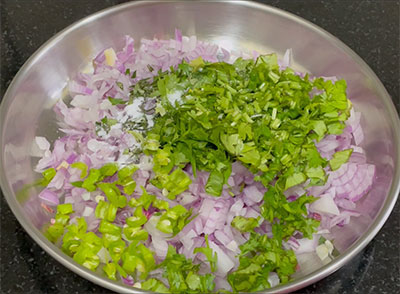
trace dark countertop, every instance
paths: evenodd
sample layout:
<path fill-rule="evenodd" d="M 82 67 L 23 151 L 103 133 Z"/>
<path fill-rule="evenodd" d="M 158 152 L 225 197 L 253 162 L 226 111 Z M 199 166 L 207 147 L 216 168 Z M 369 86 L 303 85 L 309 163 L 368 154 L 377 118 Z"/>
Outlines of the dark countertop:
<path fill-rule="evenodd" d="M 399 12 L 400 6 L 399 1 L 351 1 L 278 0 L 263 2 L 294 13 L 320 26 L 339 38 L 363 58 L 380 78 L 400 112 L 399 87 Z M 4 95 L 6 89 L 14 75 L 30 55 L 42 44 L 57 32 L 79 19 L 101 9 L 127 1 L 108 0 L 0 0 L 1 8 L 1 84 L 0 98 Z M 111 292 L 88 281 L 68 270 L 43 251 L 26 233 L 15 218 L 1 195 L 1 252 L 0 285 L 1 293 L 109 293 Z M 349 263 L 332 275 L 315 284 L 303 289 L 298 293 L 400 293 L 400 251 L 399 247 L 400 223 L 400 206 L 398 202 L 383 228 L 369 245 Z"/>

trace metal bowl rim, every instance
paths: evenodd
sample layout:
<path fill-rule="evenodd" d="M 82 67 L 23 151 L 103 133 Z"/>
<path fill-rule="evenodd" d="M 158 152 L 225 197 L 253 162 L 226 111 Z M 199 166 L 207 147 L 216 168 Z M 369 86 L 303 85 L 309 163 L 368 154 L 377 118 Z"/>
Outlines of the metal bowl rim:
<path fill-rule="evenodd" d="M 288 292 L 305 287 L 322 279 L 340 268 L 364 248 L 375 236 L 382 227 L 389 216 L 396 202 L 400 189 L 400 121 L 392 101 L 387 91 L 377 76 L 365 62 L 351 49 L 336 37 L 318 26 L 304 19 L 289 12 L 268 5 L 247 1 L 230 1 L 219 0 L 215 1 L 201 1 L 205 2 L 226 2 L 232 5 L 238 5 L 271 13 L 292 20 L 324 37 L 347 54 L 370 76 L 383 99 L 384 104 L 393 125 L 395 140 L 397 144 L 397 160 L 394 166 L 396 166 L 392 184 L 385 202 L 373 222 L 365 233 L 352 245 L 337 258 L 319 269 L 289 283 L 264 291 L 264 293 Z M 77 263 L 70 257 L 61 252 L 58 247 L 48 241 L 41 232 L 24 217 L 14 196 L 10 189 L 5 174 L 4 158 L 3 148 L 1 154 L 1 164 L 0 184 L 7 202 L 20 223 L 25 230 L 45 251 L 59 262 L 69 269 L 88 280 L 111 290 L 122 293 L 141 293 L 148 292 L 123 285 L 96 274 Z M 3 138 L 4 126 L 7 116 L 7 106 L 12 98 L 14 89 L 34 65 L 36 61 L 60 40 L 71 32 L 91 22 L 116 13 L 127 8 L 161 4 L 168 2 L 178 2 L 169 0 L 167 1 L 153 1 L 131 2 L 121 4 L 101 10 L 73 23 L 48 40 L 27 60 L 14 77 L 7 90 L 0 105 L 0 117 L 2 121 L 0 132 L 0 138 Z M 193 4 L 186 1 L 187 6 Z"/>

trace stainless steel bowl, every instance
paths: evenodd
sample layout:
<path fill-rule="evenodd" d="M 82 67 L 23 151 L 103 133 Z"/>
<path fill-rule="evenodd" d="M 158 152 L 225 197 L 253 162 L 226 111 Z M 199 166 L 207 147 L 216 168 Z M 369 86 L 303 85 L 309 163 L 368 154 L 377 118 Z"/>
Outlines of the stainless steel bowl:
<path fill-rule="evenodd" d="M 25 64 L 14 79 L 6 93 L 0 108 L 1 168 L 0 174 L 1 186 L 10 207 L 24 228 L 37 243 L 52 256 L 68 268 L 89 280 L 117 292 L 137 293 L 141 291 L 110 280 L 79 265 L 48 241 L 38 229 L 49 218 L 43 212 L 37 199 L 38 189 L 22 189 L 32 183 L 37 176 L 33 171 L 37 160 L 31 156 L 31 147 L 35 136 L 40 135 L 55 139 L 60 135 L 57 131 L 56 120 L 51 108 L 57 100 L 66 96 L 65 88 L 67 81 L 88 65 L 97 52 L 110 46 L 121 48 L 124 34 L 129 34 L 137 40 L 141 38 L 171 38 L 175 28 L 179 28 L 187 35 L 195 34 L 201 39 L 217 43 L 229 49 L 256 50 L 263 53 L 276 52 L 282 55 L 287 48 L 293 48 L 295 67 L 317 75 L 330 76 L 334 75 L 347 80 L 349 96 L 357 109 L 363 113 L 362 123 L 366 136 L 363 144 L 369 160 L 377 166 L 378 178 L 370 193 L 358 203 L 358 208 L 366 212 L 361 217 L 352 219 L 351 224 L 335 232 L 335 245 L 342 254 L 326 265 L 311 261 L 309 268 L 296 274 L 294 281 L 270 290 L 275 293 L 293 291 L 320 280 L 340 268 L 368 244 L 386 221 L 395 203 L 399 191 L 400 167 L 400 126 L 399 119 L 391 99 L 380 81 L 364 61 L 345 45 L 327 32 L 300 18 L 277 9 L 250 2 L 161 2 L 150 1 L 123 4 L 97 13 L 74 24 L 58 34 L 41 47 Z"/>

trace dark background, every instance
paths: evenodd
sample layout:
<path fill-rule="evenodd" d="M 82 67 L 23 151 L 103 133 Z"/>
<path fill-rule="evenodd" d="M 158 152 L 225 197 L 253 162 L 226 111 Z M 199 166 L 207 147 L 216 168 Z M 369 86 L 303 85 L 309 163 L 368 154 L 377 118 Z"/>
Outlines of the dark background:
<path fill-rule="evenodd" d="M 277 0 L 275 1 L 260 1 L 296 14 L 320 26 L 339 38 L 363 58 L 379 77 L 392 97 L 398 111 L 400 110 L 399 91 L 399 12 L 400 6 L 399 1 L 357 1 Z M 109 0 L 1 0 L 1 69 L 0 100 L 17 71 L 35 50 L 52 36 L 70 24 L 98 10 L 127 1 Z M 5 201 L 1 195 L 1 244 L 0 293 L 109 293 L 111 292 L 89 282 L 65 268 L 42 250 L 25 232 L 13 215 Z M 344 267 L 325 279 L 300 291 L 299 293 L 400 293 L 400 267 L 399 236 L 400 204 L 397 205 L 383 228 L 367 247 Z"/>

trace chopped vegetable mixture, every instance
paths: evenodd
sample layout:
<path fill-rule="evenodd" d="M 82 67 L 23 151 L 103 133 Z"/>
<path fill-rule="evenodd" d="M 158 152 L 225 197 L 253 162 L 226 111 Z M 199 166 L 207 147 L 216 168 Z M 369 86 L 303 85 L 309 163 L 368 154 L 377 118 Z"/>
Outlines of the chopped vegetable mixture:
<path fill-rule="evenodd" d="M 375 166 L 367 162 L 364 151 L 359 145 L 363 139 L 359 113 L 355 112 L 346 95 L 346 82 L 335 78 L 315 77 L 295 71 L 289 67 L 290 50 L 280 61 L 275 54 L 261 55 L 230 51 L 197 40 L 195 36 L 184 38 L 178 29 L 174 40 L 142 40 L 139 50 L 135 51 L 132 38 L 128 37 L 122 51 L 116 52 L 111 48 L 101 52 L 93 61 L 93 73 L 81 73 L 69 85 L 71 101 L 60 100 L 54 108 L 60 119 L 60 130 L 66 134 L 54 142 L 52 150 L 46 138 L 35 137 L 41 156 L 36 169 L 43 174 L 38 183 L 44 187 L 39 197 L 51 220 L 43 229 L 47 237 L 78 263 L 91 270 L 101 269 L 108 278 L 142 289 L 163 293 L 252 292 L 287 283 L 302 265 L 298 263 L 298 255 L 315 252 L 324 264 L 333 258 L 335 250 L 330 237 L 331 228 L 349 223 L 351 217 L 359 216 L 355 202 L 369 192 L 375 176 Z"/>

